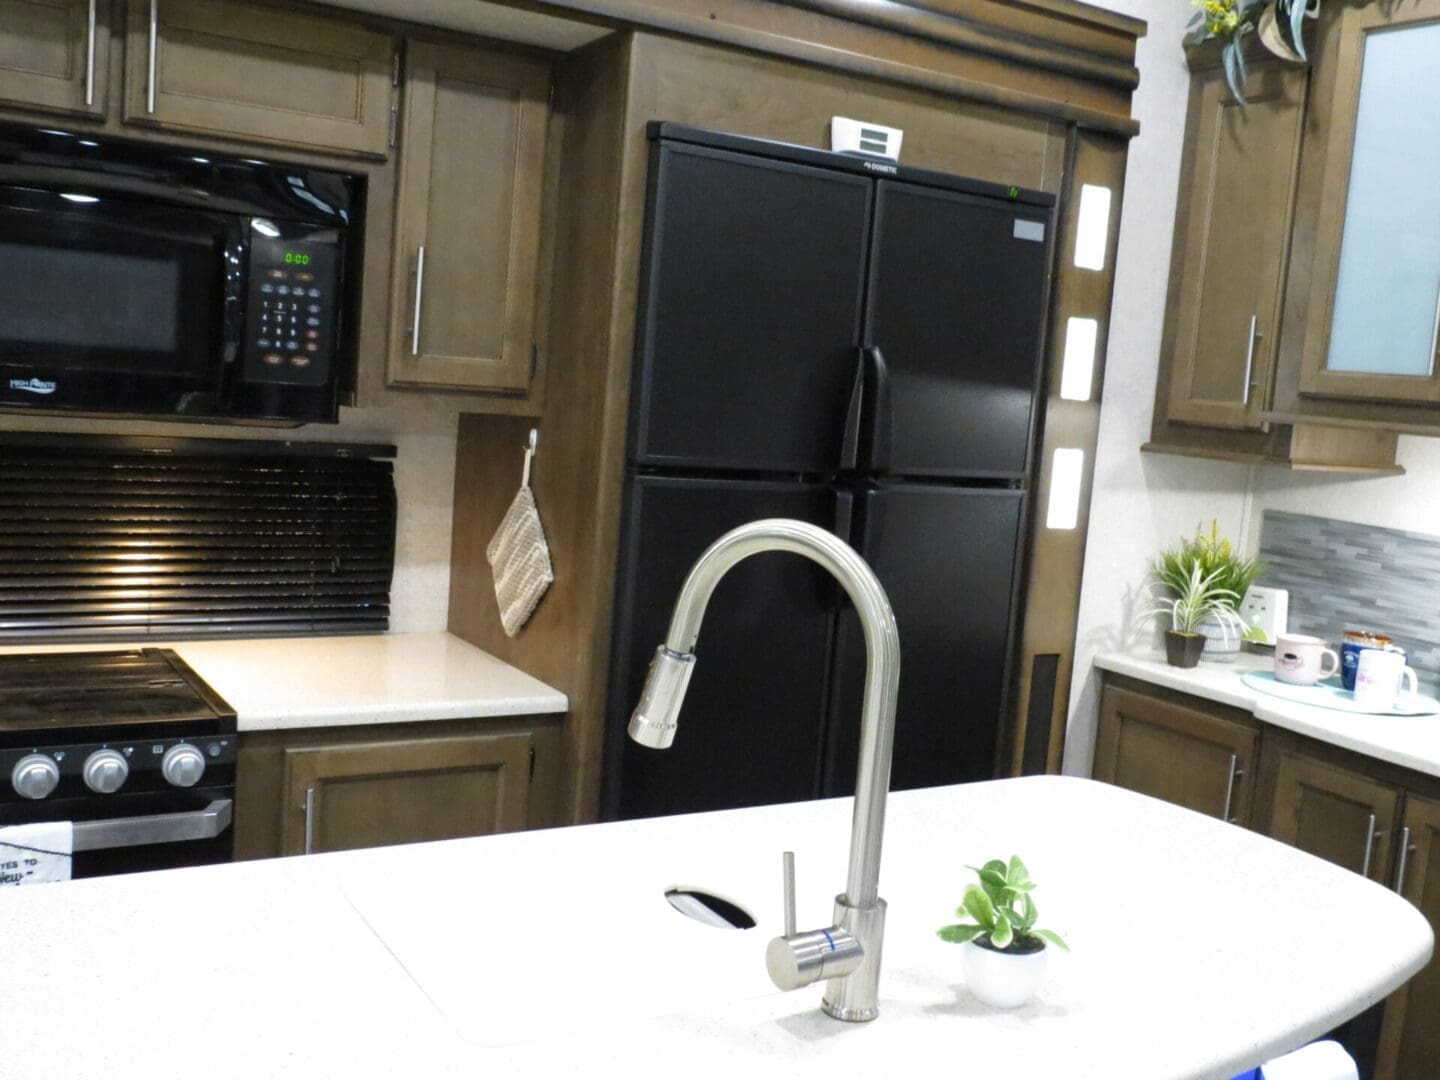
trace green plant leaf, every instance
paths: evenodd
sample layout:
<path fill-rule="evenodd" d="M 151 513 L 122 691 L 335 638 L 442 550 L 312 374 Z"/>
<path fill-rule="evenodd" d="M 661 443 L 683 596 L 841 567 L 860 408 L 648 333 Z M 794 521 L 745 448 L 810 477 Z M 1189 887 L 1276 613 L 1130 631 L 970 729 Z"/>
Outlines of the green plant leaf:
<path fill-rule="evenodd" d="M 962 944 L 970 941 L 986 931 L 983 926 L 971 924 L 958 924 L 941 927 L 936 933 L 942 940 L 953 943 Z"/>
<path fill-rule="evenodd" d="M 1007 873 L 1007 865 L 1003 860 L 997 859 L 993 859 L 986 862 L 980 870 L 986 870 L 995 872 L 1003 876 Z"/>
<path fill-rule="evenodd" d="M 969 885 L 966 890 L 963 900 L 963 906 L 966 912 L 987 930 L 993 930 L 996 920 L 996 910 L 990 898 L 981 887 L 974 885 Z"/>
<path fill-rule="evenodd" d="M 990 931 L 991 940 L 997 949 L 1007 949 L 1014 939 L 1013 929 L 1009 920 L 1003 912 L 996 912 L 994 925 Z"/>
<path fill-rule="evenodd" d="M 980 869 L 979 874 L 981 887 L 993 903 L 998 905 L 1004 901 L 1004 895 L 1008 887 L 1004 875 L 990 869 Z"/>
<path fill-rule="evenodd" d="M 1009 864 L 1007 875 L 1007 881 L 1010 887 L 1019 889 L 1032 882 L 1028 869 L 1018 855 L 1012 855 Z"/>
<path fill-rule="evenodd" d="M 1028 933 L 1058 947 L 1066 952 L 1070 951 L 1069 947 L 1059 935 L 1052 931 L 1045 929 L 1032 928 L 1028 930 Z"/>
<path fill-rule="evenodd" d="M 1013 915 L 1011 920 L 1019 931 L 1028 931 L 1034 925 L 1038 917 L 1036 905 L 1028 893 L 1020 895 L 1020 907 L 1017 913 Z"/>

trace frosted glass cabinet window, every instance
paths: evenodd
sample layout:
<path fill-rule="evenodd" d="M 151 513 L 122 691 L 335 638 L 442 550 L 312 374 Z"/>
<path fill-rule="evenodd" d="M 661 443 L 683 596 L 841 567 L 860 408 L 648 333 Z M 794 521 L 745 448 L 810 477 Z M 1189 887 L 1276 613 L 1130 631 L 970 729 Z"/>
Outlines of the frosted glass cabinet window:
<path fill-rule="evenodd" d="M 1327 364 L 1330 371 L 1427 377 L 1433 373 L 1440 304 L 1440 61 L 1440 22 L 1369 32 L 1366 41 Z"/>

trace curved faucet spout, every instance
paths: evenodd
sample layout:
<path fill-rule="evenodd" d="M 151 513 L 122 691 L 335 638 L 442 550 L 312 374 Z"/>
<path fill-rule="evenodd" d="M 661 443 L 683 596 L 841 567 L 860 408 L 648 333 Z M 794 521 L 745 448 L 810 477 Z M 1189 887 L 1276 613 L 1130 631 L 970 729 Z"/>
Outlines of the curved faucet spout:
<path fill-rule="evenodd" d="M 662 750 L 673 742 L 683 700 L 696 659 L 693 652 L 708 603 L 716 585 L 732 567 L 752 555 L 775 550 L 802 555 L 826 569 L 844 588 L 860 616 L 866 644 L 867 664 L 846 893 L 837 900 L 837 911 L 853 912 L 873 941 L 860 940 L 868 955 L 861 974 L 850 974 L 831 980 L 836 984 L 857 980 L 868 989 L 869 1004 L 859 1000 L 832 1007 L 832 994 L 827 994 L 826 1011 L 845 1019 L 870 1019 L 875 1015 L 874 988 L 877 977 L 883 905 L 878 896 L 878 879 L 891 761 L 900 661 L 898 633 L 889 600 L 870 567 L 849 545 L 815 525 L 788 519 L 764 519 L 736 528 L 713 543 L 693 566 L 679 594 L 665 644 L 658 649 L 641 697 L 629 724 L 630 737 L 643 745 Z"/>

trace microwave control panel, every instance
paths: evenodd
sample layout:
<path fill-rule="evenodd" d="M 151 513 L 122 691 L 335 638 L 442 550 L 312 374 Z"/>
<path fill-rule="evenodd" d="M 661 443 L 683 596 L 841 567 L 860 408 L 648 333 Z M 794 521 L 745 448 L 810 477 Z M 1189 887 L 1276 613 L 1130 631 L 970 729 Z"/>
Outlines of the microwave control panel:
<path fill-rule="evenodd" d="M 252 229 L 245 323 L 244 361 L 246 382 L 323 387 L 329 380 L 335 352 L 336 314 L 340 290 L 340 239 L 332 229 L 313 230 L 301 235 L 270 237 Z"/>

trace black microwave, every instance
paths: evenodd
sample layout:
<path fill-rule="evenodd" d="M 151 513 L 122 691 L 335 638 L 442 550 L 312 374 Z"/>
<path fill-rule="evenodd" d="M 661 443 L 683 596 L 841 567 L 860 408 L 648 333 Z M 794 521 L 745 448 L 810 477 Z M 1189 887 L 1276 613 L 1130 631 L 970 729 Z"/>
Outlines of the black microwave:
<path fill-rule="evenodd" d="M 364 178 L 335 172 L 53 129 L 0 127 L 0 408 L 279 423 L 335 422 L 341 392 L 353 378 L 358 297 L 358 226 L 363 219 Z"/>

